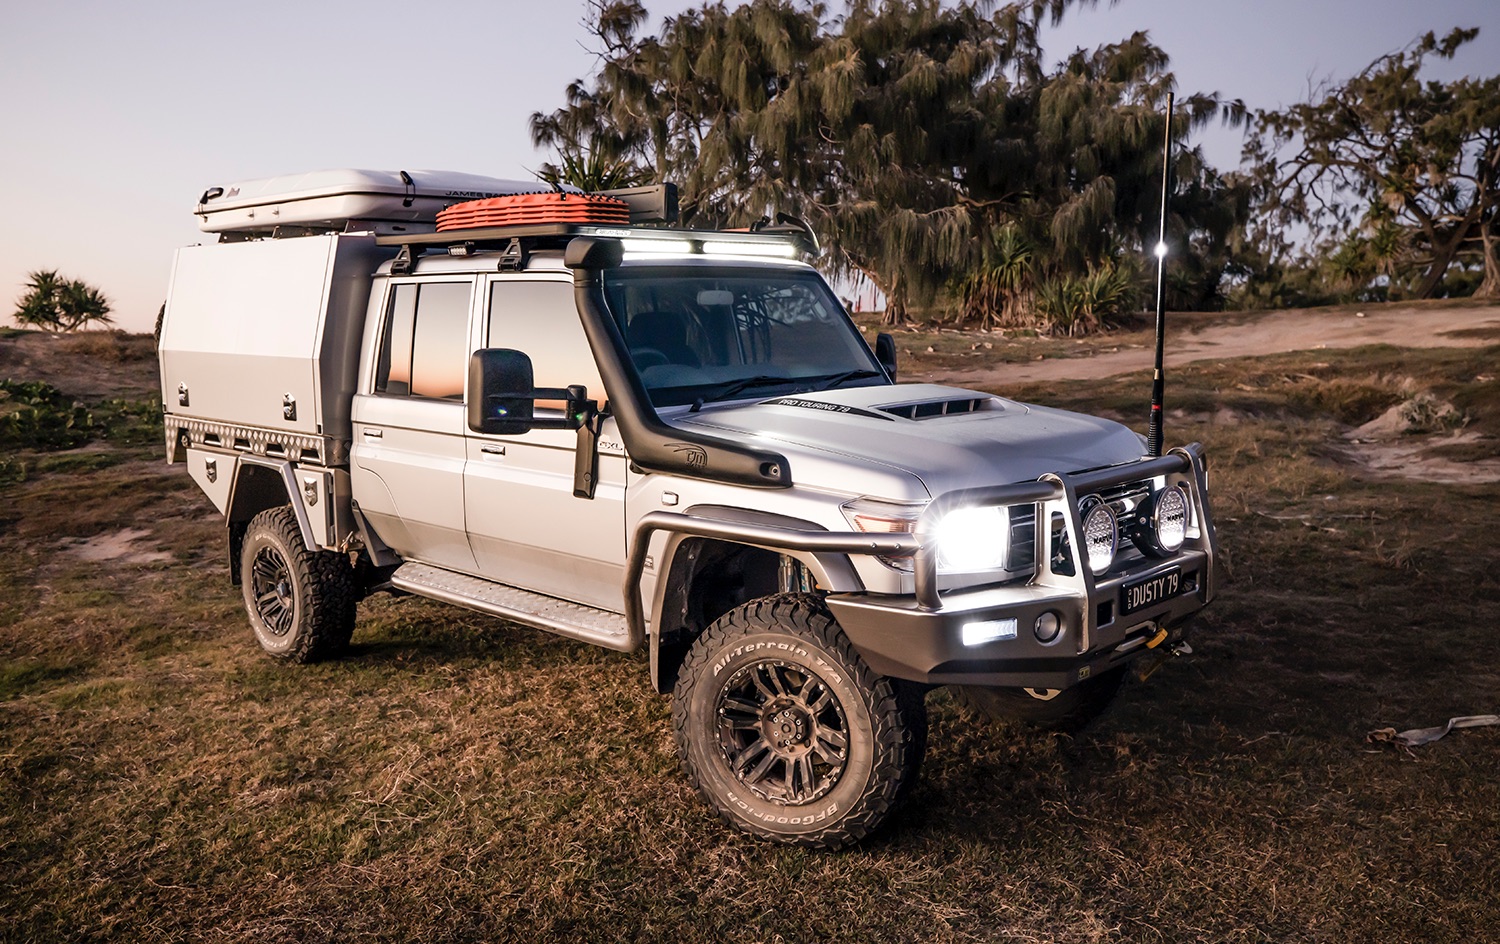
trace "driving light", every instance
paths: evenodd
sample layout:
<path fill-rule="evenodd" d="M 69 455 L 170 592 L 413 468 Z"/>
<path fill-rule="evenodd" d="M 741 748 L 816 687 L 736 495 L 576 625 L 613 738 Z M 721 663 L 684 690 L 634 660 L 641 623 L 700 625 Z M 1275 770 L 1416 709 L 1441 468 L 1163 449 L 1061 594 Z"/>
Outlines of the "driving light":
<path fill-rule="evenodd" d="M 1112 564 L 1118 545 L 1118 525 L 1114 511 L 1097 496 L 1090 496 L 1080 505 L 1083 512 L 1082 541 L 1090 570 L 1097 576 L 1106 572 Z"/>
<path fill-rule="evenodd" d="M 1157 543 L 1164 551 L 1175 552 L 1181 547 L 1185 540 L 1188 516 L 1186 496 L 1181 486 L 1174 485 L 1164 489 L 1158 493 L 1155 499 L 1152 521 Z"/>
<path fill-rule="evenodd" d="M 938 568 L 940 572 L 958 573 L 1004 569 L 1008 532 L 1008 518 L 1005 506 L 982 506 L 957 509 L 943 517 L 933 531 L 938 551 Z"/>
<path fill-rule="evenodd" d="M 964 645 L 971 647 L 1003 639 L 1013 639 L 1017 637 L 1018 620 L 1013 618 L 995 620 L 979 621 L 965 623 L 961 628 L 961 639 Z"/>

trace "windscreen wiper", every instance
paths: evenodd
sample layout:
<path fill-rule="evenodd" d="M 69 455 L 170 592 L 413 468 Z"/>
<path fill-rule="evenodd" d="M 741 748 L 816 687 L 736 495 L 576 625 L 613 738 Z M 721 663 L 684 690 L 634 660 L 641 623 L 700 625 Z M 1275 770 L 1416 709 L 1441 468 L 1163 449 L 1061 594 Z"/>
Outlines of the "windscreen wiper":
<path fill-rule="evenodd" d="M 757 375 L 730 382 L 714 392 L 711 398 L 705 397 L 700 397 L 695 400 L 691 412 L 697 412 L 709 398 L 716 401 L 732 399 L 736 394 L 753 387 L 799 382 L 799 378 L 791 378 L 783 376 L 763 375 Z"/>
<path fill-rule="evenodd" d="M 849 380 L 860 379 L 885 376 L 884 372 L 867 369 L 854 369 L 826 377 L 810 378 L 817 381 L 820 385 L 817 389 L 822 390 L 830 390 Z"/>

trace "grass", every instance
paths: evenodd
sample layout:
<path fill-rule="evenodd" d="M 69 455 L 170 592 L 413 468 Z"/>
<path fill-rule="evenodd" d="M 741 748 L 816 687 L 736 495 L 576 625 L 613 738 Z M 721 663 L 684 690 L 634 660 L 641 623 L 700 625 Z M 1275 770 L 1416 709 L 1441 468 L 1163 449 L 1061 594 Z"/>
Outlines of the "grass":
<path fill-rule="evenodd" d="M 1226 583 L 1193 639 L 1198 653 L 1126 688 L 1111 714 L 1071 739 L 988 724 L 934 692 L 932 750 L 911 806 L 871 843 L 837 855 L 763 845 L 723 826 L 684 783 L 670 739 L 667 702 L 649 691 L 644 656 L 610 653 L 421 600 L 376 598 L 364 603 L 351 657 L 301 669 L 275 664 L 256 650 L 224 563 L 222 525 L 183 471 L 106 437 L 0 491 L 0 929 L 0 940 L 301 941 L 597 940 L 748 941 L 1477 941 L 1493 936 L 1500 883 L 1500 728 L 1474 728 L 1410 753 L 1365 743 L 1366 732 L 1500 710 L 1500 595 L 1494 592 L 1500 488 L 1363 479 L 1339 455 L 1340 433 L 1419 390 L 1458 404 L 1490 436 L 1500 416 L 1491 374 L 1500 349 L 1417 351 L 1376 348 L 1198 364 L 1172 374 L 1168 442 L 1198 439 L 1209 445 Z M 1069 407 L 1144 416 L 1145 381 L 1141 377 L 1008 392 Z M 146 530 L 140 548 L 168 552 L 166 563 L 85 562 L 69 547 L 129 528 Z"/>

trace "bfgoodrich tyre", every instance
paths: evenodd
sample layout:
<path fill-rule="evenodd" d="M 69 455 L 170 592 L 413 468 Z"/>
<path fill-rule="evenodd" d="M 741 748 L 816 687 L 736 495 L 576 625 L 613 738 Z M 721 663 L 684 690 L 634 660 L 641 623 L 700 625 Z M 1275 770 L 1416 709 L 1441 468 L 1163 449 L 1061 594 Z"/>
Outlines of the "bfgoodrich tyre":
<path fill-rule="evenodd" d="M 859 841 L 882 824 L 918 773 L 926 725 L 920 702 L 902 697 L 891 680 L 875 674 L 862 660 L 819 600 L 814 596 L 791 594 L 754 600 L 720 618 L 696 640 L 684 663 L 674 692 L 673 721 L 678 750 L 690 781 L 729 823 L 757 836 L 808 846 L 838 848 Z"/>
<path fill-rule="evenodd" d="M 302 664 L 337 655 L 346 649 L 354 628 L 356 604 L 354 573 L 347 556 L 330 551 L 310 552 L 304 544 L 294 513 L 288 505 L 260 512 L 248 525 L 241 550 L 241 576 L 243 596 L 250 623 L 259 644 L 273 656 Z"/>

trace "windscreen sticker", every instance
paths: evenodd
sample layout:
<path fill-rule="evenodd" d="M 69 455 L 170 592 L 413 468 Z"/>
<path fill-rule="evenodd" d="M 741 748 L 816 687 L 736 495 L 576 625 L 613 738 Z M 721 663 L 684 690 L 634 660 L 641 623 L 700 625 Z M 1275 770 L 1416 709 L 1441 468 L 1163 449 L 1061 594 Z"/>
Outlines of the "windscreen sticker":
<path fill-rule="evenodd" d="M 769 405 L 775 405 L 815 410 L 831 413 L 855 415 L 889 421 L 895 421 L 892 417 L 859 408 L 843 405 L 794 397 L 783 397 L 765 401 Z"/>

